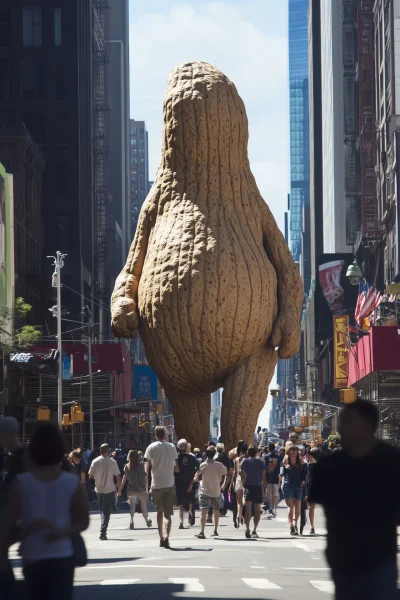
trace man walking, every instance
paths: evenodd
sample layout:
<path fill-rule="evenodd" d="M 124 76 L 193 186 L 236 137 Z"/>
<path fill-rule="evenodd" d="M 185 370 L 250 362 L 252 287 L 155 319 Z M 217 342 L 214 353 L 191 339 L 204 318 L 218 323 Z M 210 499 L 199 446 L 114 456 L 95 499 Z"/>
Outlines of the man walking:
<path fill-rule="evenodd" d="M 397 535 L 396 526 L 400 524 L 400 450 L 376 439 L 379 417 L 376 406 L 370 402 L 361 399 L 345 406 L 340 414 L 339 429 L 343 450 L 331 453 L 315 464 L 308 502 L 321 504 L 324 508 L 327 521 L 327 556 L 336 588 L 336 600 L 348 600 L 358 598 L 365 600 L 395 600 L 397 596 Z M 382 510 L 372 511 L 367 499 L 369 486 L 374 483 L 374 476 L 384 483 L 385 498 Z"/>
<path fill-rule="evenodd" d="M 282 460 L 278 453 L 276 452 L 274 443 L 269 443 L 268 448 L 268 452 L 264 458 L 267 469 L 266 475 L 267 487 L 267 499 L 269 507 L 269 513 L 275 517 L 279 501 L 279 485 L 280 465 Z"/>
<path fill-rule="evenodd" d="M 175 477 L 176 495 L 179 512 L 180 522 L 179 529 L 184 529 L 184 509 L 189 508 L 189 525 L 193 526 L 195 524 L 194 509 L 194 499 L 193 479 L 199 468 L 199 464 L 194 455 L 188 453 L 188 442 L 184 439 L 180 439 L 177 444 L 178 450 L 178 462 L 179 472 L 175 472 Z"/>
<path fill-rule="evenodd" d="M 266 475 L 266 464 L 259 458 L 257 458 L 257 448 L 253 445 L 248 447 L 248 457 L 241 463 L 241 477 L 244 487 L 244 493 L 246 512 L 245 510 L 246 532 L 246 538 L 258 538 L 257 529 L 261 516 L 261 505 L 263 501 L 263 487 L 265 490 L 267 486 Z M 252 514 L 252 504 L 254 504 L 254 525 L 253 532 L 250 534 L 250 522 Z"/>
<path fill-rule="evenodd" d="M 147 474 L 151 468 L 152 480 L 152 485 L 151 489 L 153 501 L 156 508 L 158 529 L 160 538 L 160 547 L 170 548 L 169 541 L 175 497 L 175 486 L 174 471 L 179 473 L 178 460 L 178 454 L 174 445 L 165 441 L 166 432 L 164 427 L 158 426 L 155 429 L 156 441 L 148 446 L 145 453 L 146 467 Z M 164 516 L 166 521 L 166 535 L 164 535 Z"/>
<path fill-rule="evenodd" d="M 101 519 L 100 536 L 100 540 L 107 540 L 107 530 L 111 514 L 115 500 L 115 489 L 114 476 L 117 480 L 118 494 L 121 494 L 121 477 L 119 468 L 115 460 L 108 456 L 109 448 L 108 444 L 103 444 L 100 448 L 100 456 L 92 461 L 89 472 L 89 477 L 95 480 L 95 489 L 99 503 Z"/>
<path fill-rule="evenodd" d="M 206 526 L 208 509 L 211 507 L 214 512 L 214 532 L 211 537 L 218 537 L 218 532 L 219 516 L 221 496 L 221 492 L 227 486 L 228 476 L 227 468 L 221 463 L 213 460 L 216 452 L 215 447 L 209 446 L 206 451 L 206 461 L 201 464 L 200 468 L 195 477 L 194 482 L 196 482 L 202 477 L 199 496 L 199 506 L 201 510 L 201 530 L 197 537 L 200 539 L 206 539 L 204 531 Z M 225 478 L 221 487 L 221 477 Z"/>

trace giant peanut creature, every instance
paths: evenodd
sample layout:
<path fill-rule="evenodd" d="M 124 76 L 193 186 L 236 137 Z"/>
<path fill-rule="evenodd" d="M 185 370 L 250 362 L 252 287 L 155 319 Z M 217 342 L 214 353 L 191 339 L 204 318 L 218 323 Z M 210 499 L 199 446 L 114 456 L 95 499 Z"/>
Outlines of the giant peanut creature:
<path fill-rule="evenodd" d="M 252 440 L 259 413 L 265 403 L 279 352 L 281 358 L 292 357 L 300 348 L 300 314 L 303 295 L 301 278 L 283 237 L 268 207 L 261 196 L 250 168 L 247 151 L 248 124 L 244 105 L 233 83 L 215 67 L 201 62 L 179 64 L 170 74 L 164 105 L 164 124 L 162 158 L 154 184 L 142 208 L 137 229 L 126 264 L 116 282 L 112 300 L 112 325 L 115 336 L 130 338 L 136 336 L 135 330 L 140 330 L 149 363 L 157 374 L 173 409 L 176 433 L 197 445 L 204 444 L 209 438 L 210 393 L 223 387 L 223 398 L 221 422 L 222 436 L 227 448 L 234 447 L 239 439 Z"/>

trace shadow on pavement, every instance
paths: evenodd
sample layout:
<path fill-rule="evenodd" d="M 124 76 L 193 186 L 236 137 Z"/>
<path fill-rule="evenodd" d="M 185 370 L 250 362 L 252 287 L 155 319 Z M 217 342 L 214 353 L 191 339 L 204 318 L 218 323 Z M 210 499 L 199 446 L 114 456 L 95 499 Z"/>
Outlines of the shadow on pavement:
<path fill-rule="evenodd" d="M 135 556 L 137 557 L 130 557 L 108 558 L 104 557 L 100 558 L 92 558 L 94 559 L 89 558 L 88 560 L 88 564 L 105 563 L 116 563 L 131 562 L 145 558 L 143 557 L 139 557 Z"/>
<path fill-rule="evenodd" d="M 117 581 L 112 585 L 94 585 L 76 586 L 73 600 L 108 600 L 112 597 L 116 597 L 120 600 L 132 600 L 132 598 L 138 598 L 141 600 L 171 600 L 176 599 L 177 592 L 184 592 L 184 585 L 178 584 L 146 584 L 118 585 Z M 185 600 L 193 600 L 198 599 L 201 595 L 202 600 L 212 600 L 209 598 L 205 597 L 200 593 L 190 593 L 185 593 Z M 225 598 L 222 600 L 236 600 L 242 596 L 238 596 L 235 598 Z M 252 600 L 250 597 L 245 600 Z M 263 600 L 269 600 L 267 597 Z"/>

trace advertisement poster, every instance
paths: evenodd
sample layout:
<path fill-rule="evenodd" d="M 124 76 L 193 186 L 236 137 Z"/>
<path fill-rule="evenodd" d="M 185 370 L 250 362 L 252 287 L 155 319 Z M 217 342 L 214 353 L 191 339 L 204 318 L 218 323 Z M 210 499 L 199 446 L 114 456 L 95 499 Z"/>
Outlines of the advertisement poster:
<path fill-rule="evenodd" d="M 349 253 L 338 253 L 334 254 L 322 254 L 317 257 L 317 275 L 315 291 L 315 315 L 316 343 L 333 338 L 333 314 L 344 310 L 350 316 L 350 324 L 354 324 L 354 316 L 358 295 L 358 286 L 351 285 L 346 275 L 347 269 L 352 263 L 354 259 L 353 255 Z"/>
<path fill-rule="evenodd" d="M 70 380 L 72 376 L 71 361 L 71 355 L 63 355 L 62 358 L 62 379 L 65 380 Z"/>
<path fill-rule="evenodd" d="M 146 365 L 133 365 L 133 400 L 152 400 L 156 401 L 158 398 L 158 382 L 156 374 L 150 366 Z"/>
<path fill-rule="evenodd" d="M 344 290 L 340 283 L 341 273 L 344 266 L 344 260 L 335 260 L 319 265 L 319 280 L 323 294 L 331 312 L 334 313 L 342 311 L 344 307 Z"/>
<path fill-rule="evenodd" d="M 334 343 L 334 388 L 337 389 L 348 388 L 349 363 L 348 348 L 349 326 L 349 315 L 334 315 L 333 320 L 333 329 L 334 335 L 333 339 Z"/>

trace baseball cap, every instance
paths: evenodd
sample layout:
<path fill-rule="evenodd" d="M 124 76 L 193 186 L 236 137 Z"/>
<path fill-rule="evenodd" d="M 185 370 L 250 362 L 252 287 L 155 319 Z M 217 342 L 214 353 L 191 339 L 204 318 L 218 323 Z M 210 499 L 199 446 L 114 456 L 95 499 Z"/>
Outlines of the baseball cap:
<path fill-rule="evenodd" d="M 17 420 L 13 417 L 9 416 L 5 417 L 1 417 L 0 420 L 0 435 L 1 435 L 9 433 L 18 433 L 19 429 L 19 425 Z"/>

